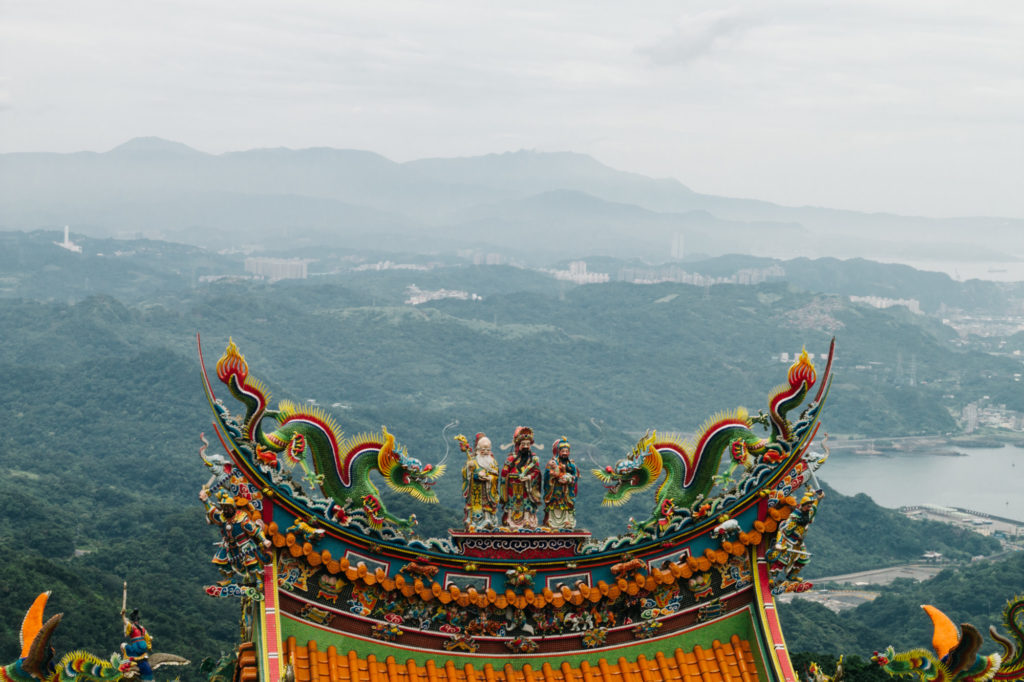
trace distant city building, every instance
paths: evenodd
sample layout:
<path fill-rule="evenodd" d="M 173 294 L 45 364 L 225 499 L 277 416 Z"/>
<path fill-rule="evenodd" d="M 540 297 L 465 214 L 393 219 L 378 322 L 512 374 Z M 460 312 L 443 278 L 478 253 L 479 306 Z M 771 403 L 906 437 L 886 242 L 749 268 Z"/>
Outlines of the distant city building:
<path fill-rule="evenodd" d="M 405 302 L 411 305 L 418 305 L 434 300 L 451 299 L 479 301 L 484 299 L 476 294 L 461 290 L 454 290 L 442 289 L 430 291 L 422 290 L 414 284 L 407 286 L 406 293 L 409 295 Z"/>
<path fill-rule="evenodd" d="M 668 266 L 656 268 L 624 268 L 619 271 L 618 280 L 639 284 L 654 284 L 666 282 L 671 282 L 703 286 L 709 286 L 715 284 L 732 284 L 753 285 L 772 279 L 779 278 L 785 275 L 784 269 L 778 265 L 772 265 L 766 268 L 739 270 L 731 275 L 717 277 L 689 272 L 677 266 Z"/>
<path fill-rule="evenodd" d="M 969 336 L 989 337 L 994 336 L 1009 336 L 1024 330 L 1024 317 L 1018 315 L 1002 316 L 983 316 L 975 314 L 960 314 L 943 317 L 943 324 L 951 327 L 957 331 L 963 341 Z"/>
<path fill-rule="evenodd" d="M 875 296 L 856 296 L 850 295 L 849 300 L 854 303 L 863 303 L 881 309 L 897 306 L 902 306 L 906 307 L 913 313 L 919 315 L 923 314 L 921 310 L 919 301 L 915 299 L 893 299 Z"/>
<path fill-rule="evenodd" d="M 252 275 L 245 275 L 245 276 L 233 274 L 219 274 L 215 275 L 202 275 L 197 278 L 200 283 L 209 283 L 219 281 L 243 281 L 255 279 L 257 278 Z"/>
<path fill-rule="evenodd" d="M 672 239 L 670 255 L 671 255 L 672 260 L 680 260 L 685 256 L 684 247 L 685 239 L 683 233 L 677 233 Z"/>
<path fill-rule="evenodd" d="M 966 433 L 972 433 L 977 430 L 980 424 L 979 413 L 979 408 L 977 403 L 970 403 L 963 408 L 964 429 Z"/>
<path fill-rule="evenodd" d="M 505 264 L 509 261 L 503 254 L 497 253 L 490 253 L 474 252 L 472 256 L 473 264 L 478 265 L 500 265 Z"/>
<path fill-rule="evenodd" d="M 352 269 L 355 271 L 373 271 L 396 270 L 407 270 L 426 271 L 432 268 L 431 266 L 418 264 L 407 264 L 395 263 L 389 260 L 374 263 L 362 264 Z"/>
<path fill-rule="evenodd" d="M 962 419 L 965 429 L 969 433 L 982 427 L 996 429 L 1020 431 L 1024 422 L 1024 414 L 1008 408 L 1004 404 L 994 405 L 986 405 L 983 399 L 964 406 L 962 413 Z"/>
<path fill-rule="evenodd" d="M 54 244 L 69 251 L 77 253 L 82 253 L 82 247 L 76 244 L 70 240 L 69 231 L 69 226 L 65 226 L 64 231 L 64 237 L 63 242 L 54 242 Z"/>
<path fill-rule="evenodd" d="M 287 279 L 306 279 L 308 275 L 307 267 L 308 261 L 304 259 L 290 259 L 255 257 L 245 259 L 245 271 L 272 281 Z"/>
<path fill-rule="evenodd" d="M 548 270 L 547 272 L 557 279 L 561 280 L 570 281 L 579 284 L 604 283 L 610 281 L 610 277 L 607 273 L 588 272 L 586 262 L 582 261 L 575 261 L 570 263 L 568 270 Z"/>

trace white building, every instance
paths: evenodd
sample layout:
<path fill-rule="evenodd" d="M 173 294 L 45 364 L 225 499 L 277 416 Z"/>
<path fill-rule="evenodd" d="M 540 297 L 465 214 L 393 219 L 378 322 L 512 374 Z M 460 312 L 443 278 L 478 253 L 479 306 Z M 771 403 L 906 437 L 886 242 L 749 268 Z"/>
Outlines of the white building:
<path fill-rule="evenodd" d="M 604 283 L 610 281 L 610 277 L 607 273 L 588 272 L 586 261 L 574 261 L 569 264 L 569 270 L 553 270 L 547 271 L 557 279 L 570 281 L 579 284 Z"/>
<path fill-rule="evenodd" d="M 64 238 L 63 242 L 54 242 L 54 244 L 69 251 L 77 253 L 82 253 L 82 247 L 76 244 L 70 240 L 69 231 L 69 226 L 66 225 L 64 229 Z"/>
<path fill-rule="evenodd" d="M 272 281 L 287 279 L 306 279 L 308 275 L 307 267 L 308 261 L 303 259 L 290 259 L 255 257 L 245 259 L 245 270 L 252 273 L 258 277 L 262 277 Z"/>
<path fill-rule="evenodd" d="M 962 412 L 962 416 L 964 423 L 964 429 L 966 433 L 972 433 L 978 429 L 979 423 L 979 412 L 977 403 L 973 402 L 965 405 Z"/>
<path fill-rule="evenodd" d="M 918 315 L 922 314 L 919 301 L 915 299 L 893 299 L 875 296 L 856 296 L 850 295 L 849 300 L 855 303 L 863 303 L 881 309 L 897 306 L 902 306 L 906 307 L 913 313 Z"/>

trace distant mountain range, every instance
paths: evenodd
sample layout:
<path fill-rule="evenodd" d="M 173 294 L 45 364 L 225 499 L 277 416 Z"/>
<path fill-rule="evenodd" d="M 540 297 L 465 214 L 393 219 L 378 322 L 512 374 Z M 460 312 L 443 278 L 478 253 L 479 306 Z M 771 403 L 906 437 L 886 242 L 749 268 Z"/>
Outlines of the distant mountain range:
<path fill-rule="evenodd" d="M 786 207 L 767 202 L 698 194 L 676 180 L 652 178 L 612 169 L 583 154 L 522 152 L 395 163 L 373 152 L 330 149 L 261 149 L 212 155 L 160 138 L 137 138 L 104 153 L 0 153 L 0 230 L 29 230 L 64 226 L 96 236 L 136 235 L 181 241 L 207 247 L 252 246 L 261 249 L 318 245 L 389 248 L 429 252 L 466 248 L 499 251 L 534 264 L 576 257 L 608 255 L 663 261 L 669 258 L 673 241 L 683 244 L 684 255 L 752 254 L 776 257 L 823 256 L 917 259 L 1004 260 L 1024 251 L 1024 220 L 980 217 L 943 220 L 806 207 Z"/>

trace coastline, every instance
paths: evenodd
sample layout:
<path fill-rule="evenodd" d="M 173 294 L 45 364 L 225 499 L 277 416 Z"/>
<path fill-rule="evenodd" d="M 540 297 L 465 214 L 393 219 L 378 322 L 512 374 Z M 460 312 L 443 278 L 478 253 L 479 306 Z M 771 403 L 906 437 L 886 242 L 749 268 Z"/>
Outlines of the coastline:
<path fill-rule="evenodd" d="M 988 432 L 973 434 L 918 436 L 890 436 L 868 437 L 859 434 L 853 435 L 833 434 L 828 443 L 830 451 L 837 454 L 864 456 L 868 457 L 894 455 L 919 454 L 938 456 L 962 457 L 967 455 L 962 449 L 1000 449 L 1007 446 L 1024 447 L 1024 432 L 1004 431 L 1006 432 Z"/>

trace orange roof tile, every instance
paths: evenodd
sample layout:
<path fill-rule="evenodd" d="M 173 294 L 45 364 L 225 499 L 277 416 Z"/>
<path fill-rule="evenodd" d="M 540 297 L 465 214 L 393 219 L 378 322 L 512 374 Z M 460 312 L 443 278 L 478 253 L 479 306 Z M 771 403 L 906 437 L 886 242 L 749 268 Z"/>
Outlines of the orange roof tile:
<path fill-rule="evenodd" d="M 428 660 L 422 667 L 410 658 L 403 665 L 390 656 L 381 662 L 371 653 L 364 660 L 353 650 L 341 656 L 332 645 L 326 652 L 320 652 L 312 641 L 305 646 L 298 646 L 293 636 L 285 644 L 286 658 L 293 667 L 296 682 L 346 682 L 352 680 L 378 682 L 649 682 L 671 681 L 692 682 L 759 682 L 750 643 L 734 635 L 725 645 L 716 639 L 709 650 L 696 645 L 690 652 L 678 648 L 667 654 L 658 651 L 652 661 L 641 653 L 635 661 L 621 657 L 613 662 L 601 657 L 595 665 L 582 660 L 577 667 L 563 660 L 557 668 L 543 661 L 538 669 L 528 662 L 517 668 L 510 662 L 497 669 L 489 663 L 478 668 L 469 663 L 459 666 L 451 660 Z"/>
<path fill-rule="evenodd" d="M 238 675 L 237 679 L 243 682 L 253 682 L 259 679 L 259 673 L 256 654 L 254 645 L 251 642 L 240 645 L 238 652 Z"/>

